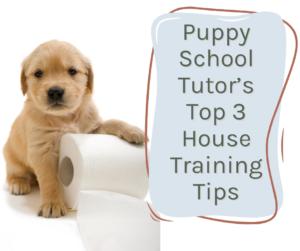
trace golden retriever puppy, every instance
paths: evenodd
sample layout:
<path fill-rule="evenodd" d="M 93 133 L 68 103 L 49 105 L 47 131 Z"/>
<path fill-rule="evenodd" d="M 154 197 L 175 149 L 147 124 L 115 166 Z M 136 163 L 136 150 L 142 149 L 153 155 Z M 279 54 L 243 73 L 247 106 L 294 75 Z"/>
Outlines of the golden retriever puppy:
<path fill-rule="evenodd" d="M 22 62 L 21 79 L 21 87 L 23 95 L 27 94 L 27 99 L 24 104 L 23 110 L 13 123 L 9 137 L 3 151 L 6 162 L 7 180 L 11 193 L 17 195 L 29 194 L 32 185 L 36 184 L 40 185 L 41 204 L 38 210 L 38 215 L 46 217 L 57 217 L 65 215 L 67 211 L 62 199 L 59 180 L 57 175 L 60 139 L 66 133 L 86 133 L 115 135 L 129 142 L 144 143 L 144 132 L 137 127 L 118 120 L 103 121 L 99 115 L 96 107 L 92 100 L 93 82 L 93 72 L 90 61 L 77 49 L 72 45 L 66 42 L 54 40 L 43 43 L 38 47 Z"/>

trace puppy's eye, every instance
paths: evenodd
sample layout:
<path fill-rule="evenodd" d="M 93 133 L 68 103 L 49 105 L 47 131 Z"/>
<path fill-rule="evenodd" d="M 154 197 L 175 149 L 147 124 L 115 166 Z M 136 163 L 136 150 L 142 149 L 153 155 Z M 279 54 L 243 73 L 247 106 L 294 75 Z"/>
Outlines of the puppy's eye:
<path fill-rule="evenodd" d="M 37 73 L 36 71 L 34 75 L 39 78 L 42 77 L 43 74 L 42 71 L 37 71 Z"/>
<path fill-rule="evenodd" d="M 74 75 L 78 72 L 74 69 L 69 69 L 68 72 L 70 75 Z"/>

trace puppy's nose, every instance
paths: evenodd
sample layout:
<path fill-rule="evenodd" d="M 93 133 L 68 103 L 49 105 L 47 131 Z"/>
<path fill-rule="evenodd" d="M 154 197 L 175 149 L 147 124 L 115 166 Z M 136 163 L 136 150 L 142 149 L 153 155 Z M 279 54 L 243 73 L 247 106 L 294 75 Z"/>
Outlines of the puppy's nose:
<path fill-rule="evenodd" d="M 48 93 L 48 97 L 52 100 L 58 100 L 62 98 L 64 93 L 64 90 L 58 87 L 54 87 L 50 89 L 49 89 Z"/>

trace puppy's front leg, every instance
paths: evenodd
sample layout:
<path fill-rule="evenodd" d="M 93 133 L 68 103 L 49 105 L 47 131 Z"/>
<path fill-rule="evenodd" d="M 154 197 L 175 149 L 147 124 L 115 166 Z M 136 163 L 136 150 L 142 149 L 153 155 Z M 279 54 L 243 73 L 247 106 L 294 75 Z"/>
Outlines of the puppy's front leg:
<path fill-rule="evenodd" d="M 125 122 L 118 120 L 113 119 L 102 122 L 101 125 L 92 133 L 101 134 L 105 134 L 114 135 L 129 142 L 136 143 L 144 143 L 145 141 L 145 135 L 143 131 L 137 127 L 129 124 Z"/>
<path fill-rule="evenodd" d="M 57 132 L 34 131 L 31 135 L 29 147 L 29 159 L 30 163 L 33 168 L 38 180 L 40 188 L 41 198 L 41 204 L 38 210 L 38 215 L 43 216 L 47 218 L 56 218 L 65 215 L 67 211 L 62 199 L 59 180 L 57 176 L 58 155 L 59 151 L 59 145 L 62 134 Z"/>

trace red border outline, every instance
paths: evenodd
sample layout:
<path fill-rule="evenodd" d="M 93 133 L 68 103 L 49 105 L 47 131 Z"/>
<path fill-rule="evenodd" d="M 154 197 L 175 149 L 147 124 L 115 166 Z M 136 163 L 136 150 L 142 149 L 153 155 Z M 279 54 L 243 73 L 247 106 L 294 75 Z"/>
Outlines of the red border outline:
<path fill-rule="evenodd" d="M 290 69 L 283 88 L 279 99 L 271 120 L 266 140 L 266 157 L 269 175 L 271 183 L 274 196 L 275 204 L 275 212 L 272 217 L 266 220 L 254 222 L 236 221 L 232 221 L 219 219 L 203 216 L 196 216 L 203 219 L 221 222 L 225 223 L 240 224 L 261 224 L 266 223 L 272 220 L 276 217 L 278 210 L 278 204 L 276 192 L 273 181 L 269 162 L 268 149 L 269 142 L 269 138 L 273 123 L 287 85 L 296 59 L 298 48 L 298 40 L 296 32 L 290 24 L 284 20 L 283 21 L 292 31 L 295 37 L 295 48 L 293 60 L 291 64 Z M 148 126 L 148 115 L 149 95 L 151 75 L 153 58 L 154 54 L 154 49 L 153 47 L 151 55 L 149 68 L 147 88 L 146 103 L 145 126 L 145 145 L 146 165 L 148 177 L 149 177 L 149 166 L 148 161 L 147 142 L 148 136 L 147 138 Z M 213 11 L 234 12 L 239 13 L 257 13 L 253 11 L 230 10 L 195 7 L 190 7 L 182 7 L 172 10 L 170 13 L 176 12 L 180 10 L 191 9 Z M 159 218 L 162 220 L 171 222 L 170 220 L 166 220 Z M 153 212 L 149 205 L 148 205 L 150 210 Z"/>

